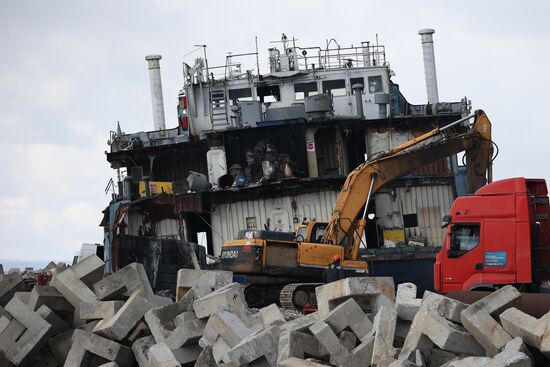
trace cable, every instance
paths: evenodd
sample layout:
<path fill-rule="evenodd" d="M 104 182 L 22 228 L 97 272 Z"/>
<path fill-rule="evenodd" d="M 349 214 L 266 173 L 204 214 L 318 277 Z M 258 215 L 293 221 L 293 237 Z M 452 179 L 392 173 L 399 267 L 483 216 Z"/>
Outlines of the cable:
<path fill-rule="evenodd" d="M 198 47 L 195 49 L 183 55 L 182 58 L 184 58 L 199 50 L 203 48 L 201 45 L 200 47 Z"/>

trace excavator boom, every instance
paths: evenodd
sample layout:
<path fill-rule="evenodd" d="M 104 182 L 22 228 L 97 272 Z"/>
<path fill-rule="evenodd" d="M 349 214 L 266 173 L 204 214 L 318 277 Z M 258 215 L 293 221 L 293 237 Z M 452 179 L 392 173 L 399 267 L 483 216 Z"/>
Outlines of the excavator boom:
<path fill-rule="evenodd" d="M 481 110 L 477 110 L 474 114 L 444 127 L 435 129 L 373 158 L 359 166 L 349 174 L 338 197 L 327 228 L 324 234 L 323 243 L 342 245 L 346 248 L 346 257 L 354 261 L 358 258 L 359 246 L 366 221 L 365 216 L 367 212 L 368 202 L 373 194 L 387 183 L 420 167 L 446 157 L 465 151 L 467 167 L 468 184 L 467 191 L 472 193 L 486 183 L 486 171 L 487 181 L 491 182 L 492 178 L 491 166 L 493 151 L 493 147 L 491 139 L 491 124 L 485 113 Z M 451 128 L 457 128 L 474 116 L 474 123 L 465 133 L 463 128 L 461 133 L 450 132 Z M 362 218 L 357 218 L 364 206 L 364 212 Z"/>

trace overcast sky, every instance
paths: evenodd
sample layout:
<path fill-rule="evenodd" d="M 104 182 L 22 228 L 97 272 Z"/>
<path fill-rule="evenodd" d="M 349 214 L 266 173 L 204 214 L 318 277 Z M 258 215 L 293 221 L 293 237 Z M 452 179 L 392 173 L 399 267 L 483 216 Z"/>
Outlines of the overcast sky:
<path fill-rule="evenodd" d="M 328 38 L 334 38 L 343 46 L 375 39 L 376 32 L 396 75 L 393 79 L 410 103 L 425 103 L 426 98 L 419 28 L 436 28 L 434 37 L 440 101 L 457 101 L 466 95 L 476 108 L 484 108 L 493 123 L 495 140 L 501 149 L 494 168 L 495 178 L 522 176 L 550 178 L 550 94 L 550 3 L 546 1 L 277 1 L 23 1 L 2 0 L 0 4 L 0 171 L 0 259 L 41 260 L 69 260 L 84 242 L 102 242 L 101 212 L 109 202 L 103 188 L 114 174 L 105 159 L 109 131 L 115 129 L 117 120 L 126 132 L 151 130 L 153 126 L 145 54 L 160 53 L 167 126 L 175 128 L 177 93 L 182 83 L 181 61 L 198 44 L 206 44 L 210 65 L 222 65 L 227 52 L 253 52 L 255 35 L 264 61 L 269 41 L 278 40 L 282 32 L 298 38 L 301 46 L 323 46 Z M 184 59 L 190 64 L 199 53 L 194 53 Z"/>

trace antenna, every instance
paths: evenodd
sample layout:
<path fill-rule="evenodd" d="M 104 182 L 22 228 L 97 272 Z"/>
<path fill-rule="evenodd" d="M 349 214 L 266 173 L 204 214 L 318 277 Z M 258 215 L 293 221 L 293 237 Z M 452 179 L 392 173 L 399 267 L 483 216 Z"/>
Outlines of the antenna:
<path fill-rule="evenodd" d="M 259 37 L 255 36 L 255 40 L 256 58 L 257 66 L 258 78 L 260 75 L 260 68 L 258 52 L 258 38 Z"/>
<path fill-rule="evenodd" d="M 194 47 L 202 47 L 204 51 L 204 55 L 205 61 L 206 70 L 207 80 L 210 81 L 210 77 L 208 63 L 207 57 L 206 50 L 207 45 L 203 44 L 199 45 L 194 45 Z"/>

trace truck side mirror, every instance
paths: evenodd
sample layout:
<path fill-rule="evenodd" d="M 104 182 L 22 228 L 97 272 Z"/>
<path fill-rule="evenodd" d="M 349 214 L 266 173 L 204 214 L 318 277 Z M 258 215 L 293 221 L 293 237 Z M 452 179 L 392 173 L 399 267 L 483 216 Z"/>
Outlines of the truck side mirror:
<path fill-rule="evenodd" d="M 445 228 L 451 223 L 452 217 L 449 215 L 445 215 L 442 219 L 442 223 L 441 228 Z"/>

